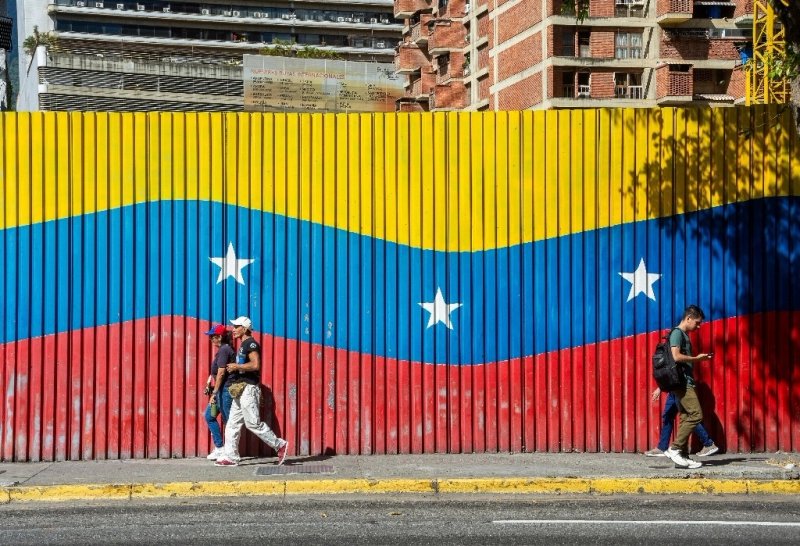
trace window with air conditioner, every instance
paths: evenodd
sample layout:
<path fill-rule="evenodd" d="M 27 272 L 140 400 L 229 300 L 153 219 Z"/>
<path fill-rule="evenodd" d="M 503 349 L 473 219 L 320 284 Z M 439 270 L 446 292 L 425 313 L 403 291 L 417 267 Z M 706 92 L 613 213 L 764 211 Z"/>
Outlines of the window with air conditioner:
<path fill-rule="evenodd" d="M 201 9 L 201 15 L 210 15 L 210 9 Z"/>
<path fill-rule="evenodd" d="M 375 44 L 375 48 L 382 49 L 386 48 L 386 44 L 385 41 L 377 41 Z"/>
<path fill-rule="evenodd" d="M 140 4 L 137 4 L 137 11 L 145 11 L 145 6 Z"/>
<path fill-rule="evenodd" d="M 162 9 L 163 13 L 169 13 L 171 10 L 169 6 L 164 6 Z"/>
<path fill-rule="evenodd" d="M 116 9 L 119 10 L 124 10 L 125 8 L 125 4 L 123 3 L 117 3 L 116 5 Z"/>
<path fill-rule="evenodd" d="M 261 12 L 253 12 L 253 17 L 256 18 L 263 18 L 263 13 Z"/>
<path fill-rule="evenodd" d="M 345 18 L 343 17 L 337 17 L 337 22 L 345 22 Z"/>
<path fill-rule="evenodd" d="M 232 11 L 223 11 L 223 15 L 228 17 L 232 16 Z"/>
<path fill-rule="evenodd" d="M 372 24 L 376 24 L 378 23 L 378 19 L 376 18 L 370 18 L 369 22 Z"/>
<path fill-rule="evenodd" d="M 76 1 L 76 6 L 79 7 L 85 7 L 86 5 L 85 1 L 81 0 L 77 0 L 79 1 Z"/>
<path fill-rule="evenodd" d="M 292 19 L 291 18 L 291 14 L 287 13 L 283 13 L 281 16 L 281 19 L 288 20 Z"/>
<path fill-rule="evenodd" d="M 236 10 L 235 10 L 231 12 L 233 17 L 240 17 L 241 13 L 240 11 Z"/>
<path fill-rule="evenodd" d="M 95 3 L 95 7 L 98 8 L 104 8 L 104 2 L 100 1 L 96 2 Z"/>

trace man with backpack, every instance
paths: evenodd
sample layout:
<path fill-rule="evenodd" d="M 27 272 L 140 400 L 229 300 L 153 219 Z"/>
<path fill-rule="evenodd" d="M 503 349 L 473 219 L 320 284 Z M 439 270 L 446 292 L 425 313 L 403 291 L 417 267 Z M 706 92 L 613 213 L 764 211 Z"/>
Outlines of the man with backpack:
<path fill-rule="evenodd" d="M 674 426 L 674 421 L 679 411 L 677 401 L 673 392 L 669 392 L 661 416 L 661 428 L 659 441 L 657 447 L 647 451 L 644 454 L 649 457 L 656 457 L 665 456 L 664 453 L 667 450 Z M 696 437 L 703 444 L 703 448 L 696 454 L 701 457 L 713 455 L 719 451 L 718 447 L 710 436 L 707 430 L 703 424 L 699 423 L 694 430 Z M 662 392 L 660 388 L 656 388 L 651 395 L 652 402 L 657 402 Z"/>
<path fill-rule="evenodd" d="M 693 430 L 703 419 L 702 410 L 694 388 L 693 365 L 698 362 L 711 359 L 714 353 L 703 353 L 693 356 L 691 341 L 687 333 L 697 330 L 705 318 L 703 311 L 697 305 L 689 305 L 685 310 L 680 323 L 672 331 L 669 336 L 669 343 L 672 358 L 682 369 L 686 384 L 671 391 L 675 396 L 680 413 L 680 422 L 676 436 L 673 442 L 664 453 L 678 467 L 693 469 L 703 465 L 682 455 L 687 450 L 688 439 Z"/>

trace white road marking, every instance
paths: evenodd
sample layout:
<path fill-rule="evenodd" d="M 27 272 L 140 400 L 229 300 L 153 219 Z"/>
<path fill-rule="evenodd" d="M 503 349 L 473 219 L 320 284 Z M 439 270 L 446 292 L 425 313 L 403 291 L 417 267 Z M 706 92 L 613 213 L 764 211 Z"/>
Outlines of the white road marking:
<path fill-rule="evenodd" d="M 495 520 L 491 523 L 500 524 L 613 524 L 636 525 L 707 525 L 730 526 L 798 527 L 800 527 L 800 522 L 775 522 L 753 521 L 739 521 L 705 520 L 701 521 L 693 520 L 687 521 L 671 520 L 578 520 L 562 519 L 564 520 Z"/>

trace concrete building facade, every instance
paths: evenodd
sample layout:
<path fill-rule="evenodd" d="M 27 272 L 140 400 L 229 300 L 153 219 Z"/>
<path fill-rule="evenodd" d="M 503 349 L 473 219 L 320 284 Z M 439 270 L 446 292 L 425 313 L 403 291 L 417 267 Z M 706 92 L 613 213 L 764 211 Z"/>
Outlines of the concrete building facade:
<path fill-rule="evenodd" d="M 752 41 L 752 0 L 591 0 L 588 17 L 578 21 L 571 0 L 395 0 L 395 16 L 404 20 L 403 39 L 394 58 L 398 72 L 406 76 L 407 95 L 400 101 L 399 110 L 507 110 L 611 106 L 644 107 L 686 104 L 731 105 L 745 100 L 745 75 L 742 65 Z"/>
<path fill-rule="evenodd" d="M 9 55 L 12 45 L 12 38 L 13 22 L 11 18 L 7 16 L 6 5 L 5 0 L 0 0 L 0 112 L 10 109 L 11 87 L 11 82 L 9 66 Z"/>
<path fill-rule="evenodd" d="M 48 44 L 20 56 L 21 92 L 17 107 L 22 110 L 243 110 L 242 59 L 244 54 L 256 54 L 262 49 L 290 43 L 298 50 L 308 47 L 331 52 L 346 60 L 391 62 L 402 27 L 393 17 L 391 0 L 358 0 L 346 2 L 297 1 L 178 2 L 142 0 L 19 0 L 20 47 L 25 38 L 34 34 L 35 25 Z"/>

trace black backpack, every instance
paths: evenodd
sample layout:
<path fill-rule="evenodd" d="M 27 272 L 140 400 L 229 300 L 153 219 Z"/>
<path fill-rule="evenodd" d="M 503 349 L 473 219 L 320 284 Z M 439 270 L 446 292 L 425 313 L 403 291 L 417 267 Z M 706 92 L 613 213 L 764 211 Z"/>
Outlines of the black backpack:
<path fill-rule="evenodd" d="M 669 342 L 669 338 L 673 330 L 666 334 L 658 344 L 652 357 L 653 369 L 653 376 L 659 388 L 664 392 L 670 392 L 676 390 L 682 389 L 686 387 L 686 378 L 683 371 L 683 366 L 674 360 Z"/>

